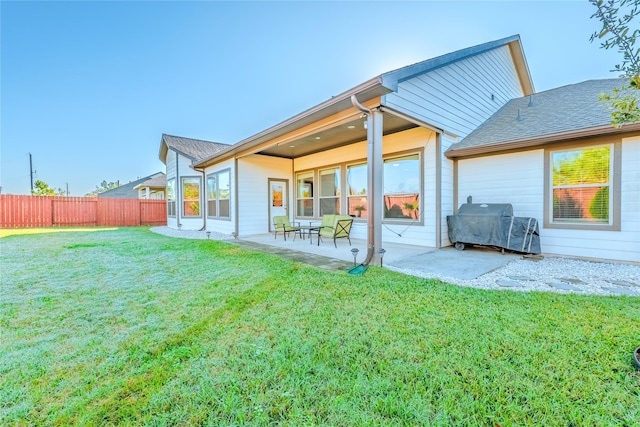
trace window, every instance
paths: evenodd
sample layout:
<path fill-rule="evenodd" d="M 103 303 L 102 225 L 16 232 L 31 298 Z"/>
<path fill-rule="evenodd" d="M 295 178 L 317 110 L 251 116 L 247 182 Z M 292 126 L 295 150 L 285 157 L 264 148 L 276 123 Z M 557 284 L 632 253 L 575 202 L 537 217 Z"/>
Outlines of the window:
<path fill-rule="evenodd" d="M 297 175 L 297 190 L 296 194 L 297 208 L 297 216 L 302 217 L 313 217 L 314 215 L 313 203 L 314 199 L 314 172 L 305 172 Z"/>
<path fill-rule="evenodd" d="M 327 214 L 347 214 L 357 219 L 368 219 L 368 165 L 364 160 L 362 163 L 350 164 L 343 163 L 335 166 L 298 173 L 296 179 L 297 217 L 320 217 Z M 384 220 L 408 223 L 421 222 L 422 168 L 421 151 L 399 154 L 383 159 L 384 165 L 382 169 L 384 205 Z M 318 190 L 314 192 L 314 183 L 318 184 Z M 341 189 L 346 186 L 345 192 Z"/>
<path fill-rule="evenodd" d="M 207 191 L 208 217 L 230 219 L 230 170 L 224 170 L 207 176 Z"/>
<path fill-rule="evenodd" d="M 167 215 L 171 217 L 176 217 L 176 208 L 175 185 L 175 179 L 173 178 L 168 180 L 167 181 L 166 189 L 167 199 Z"/>
<path fill-rule="evenodd" d="M 612 191 L 613 165 L 613 145 L 599 146 L 553 151 L 549 155 L 551 180 L 550 205 L 551 224 L 611 225 L 613 196 Z"/>
<path fill-rule="evenodd" d="M 340 168 L 332 168 L 334 169 L 321 170 L 319 173 L 319 179 L 320 189 L 319 200 L 320 216 L 327 214 L 340 214 Z"/>
<path fill-rule="evenodd" d="M 384 195 L 384 219 L 396 219 L 419 220 L 420 216 L 420 202 L 421 186 L 420 159 L 419 154 L 412 154 L 394 158 L 385 159 L 383 168 L 384 176 L 383 191 Z"/>
<path fill-rule="evenodd" d="M 183 210 L 183 217 L 196 217 L 200 216 L 200 187 L 201 185 L 200 178 L 194 177 L 186 177 L 182 179 L 182 188 Z"/>
<path fill-rule="evenodd" d="M 357 217 L 366 218 L 367 214 L 366 210 L 367 204 L 367 166 L 366 164 L 347 166 L 347 183 L 348 189 L 347 196 L 348 214 Z"/>

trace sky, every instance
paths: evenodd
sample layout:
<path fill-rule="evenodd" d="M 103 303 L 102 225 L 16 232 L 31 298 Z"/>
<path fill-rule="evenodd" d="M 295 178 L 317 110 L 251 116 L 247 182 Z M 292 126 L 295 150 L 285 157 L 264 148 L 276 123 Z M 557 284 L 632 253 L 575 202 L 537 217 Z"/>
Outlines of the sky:
<path fill-rule="evenodd" d="M 600 21 L 591 17 L 596 9 L 587 0 L 563 1 L 234 1 L 109 1 L 0 1 L 0 185 L 2 194 L 30 194 L 30 175 L 74 196 L 84 196 L 105 181 L 125 183 L 165 170 L 158 156 L 162 133 L 231 144 L 249 137 L 384 72 L 464 48 L 519 34 L 536 92 L 586 80 L 617 77 L 611 70 L 623 59 L 617 51 L 601 49 L 599 41 L 590 42 L 590 35 L 601 28 Z"/>

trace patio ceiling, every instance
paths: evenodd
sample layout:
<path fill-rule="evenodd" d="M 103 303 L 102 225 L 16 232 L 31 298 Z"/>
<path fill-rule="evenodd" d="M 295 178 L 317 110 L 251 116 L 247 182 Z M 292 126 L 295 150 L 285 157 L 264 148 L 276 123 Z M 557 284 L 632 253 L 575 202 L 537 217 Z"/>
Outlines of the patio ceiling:
<path fill-rule="evenodd" d="M 367 119 L 363 117 L 358 117 L 342 122 L 333 127 L 327 128 L 263 149 L 259 154 L 288 158 L 292 159 L 343 146 L 367 140 L 367 129 L 363 126 Z M 417 127 L 417 125 L 402 118 L 389 114 L 384 114 L 383 119 L 383 135 L 386 135 Z"/>

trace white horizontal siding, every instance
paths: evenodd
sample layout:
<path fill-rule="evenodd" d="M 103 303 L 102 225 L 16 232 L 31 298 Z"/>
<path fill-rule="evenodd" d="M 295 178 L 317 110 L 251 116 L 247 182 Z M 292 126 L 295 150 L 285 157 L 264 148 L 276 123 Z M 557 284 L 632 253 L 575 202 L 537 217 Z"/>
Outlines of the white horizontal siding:
<path fill-rule="evenodd" d="M 166 170 L 165 172 L 166 176 L 167 182 L 171 179 L 176 179 L 176 153 L 172 150 L 168 150 L 166 158 L 166 164 L 165 162 Z M 177 217 L 171 217 L 167 216 L 167 225 L 169 228 L 178 229 L 178 222 Z"/>
<path fill-rule="evenodd" d="M 182 229 L 187 230 L 200 230 L 204 225 L 204 221 L 203 217 L 204 213 L 204 206 L 205 198 L 203 176 L 201 172 L 194 170 L 191 166 L 192 164 L 192 160 L 181 155 L 177 154 L 178 163 L 177 168 L 176 191 L 178 198 L 176 205 L 176 209 L 179 220 L 178 226 Z M 182 185 L 182 177 L 190 177 L 199 178 L 201 183 L 200 193 L 201 215 L 200 217 L 188 217 L 186 218 L 182 216 L 183 210 L 183 205 L 182 200 L 183 196 Z M 174 165 L 175 163 L 175 156 L 174 158 Z"/>
<path fill-rule="evenodd" d="M 235 182 L 234 160 L 232 159 L 219 163 L 205 169 L 205 175 L 229 169 L 230 173 L 230 219 L 224 219 L 206 218 L 206 227 L 207 231 L 215 232 L 230 235 L 235 232 L 235 208 L 236 210 L 235 199 L 236 195 L 234 194 Z M 207 197 L 206 176 L 205 179 L 205 187 L 203 191 L 205 203 L 205 211 L 208 216 L 208 204 Z"/>
<path fill-rule="evenodd" d="M 383 104 L 408 114 L 463 138 L 487 119 L 509 100 L 524 95 L 508 46 L 503 46 L 434 70 L 400 83 L 397 92 L 388 94 L 383 97 Z"/>
<path fill-rule="evenodd" d="M 268 182 L 270 178 L 289 180 L 289 206 L 292 206 L 291 201 L 293 196 L 292 191 L 292 160 L 260 155 L 252 155 L 238 160 L 238 170 L 239 236 L 269 233 L 269 193 Z"/>
<path fill-rule="evenodd" d="M 182 217 L 182 188 L 181 177 L 196 177 L 200 178 L 202 184 L 201 189 L 201 207 L 204 208 L 204 184 L 201 172 L 196 171 L 191 167 L 192 161 L 170 149 L 167 153 L 166 162 L 166 180 L 175 179 L 176 197 L 177 195 L 176 206 L 176 217 L 167 217 L 167 226 L 171 228 L 179 228 L 187 230 L 199 230 L 204 224 L 202 217 L 192 218 L 186 218 Z"/>
<path fill-rule="evenodd" d="M 540 222 L 540 238 L 543 253 L 557 255 L 640 262 L 640 138 L 623 140 L 621 170 L 621 231 L 549 229 L 543 227 L 544 199 L 544 150 L 539 150 L 471 159 L 460 160 L 458 164 L 458 205 L 465 203 L 467 195 L 473 195 L 473 203 L 512 203 L 515 216 L 534 217 Z"/>
<path fill-rule="evenodd" d="M 166 158 L 166 172 L 165 172 L 167 180 L 173 178 L 175 178 L 176 174 L 176 161 L 175 159 L 176 155 L 175 151 L 171 150 L 168 150 Z"/>
<path fill-rule="evenodd" d="M 464 160 L 460 160 L 458 166 L 458 198 L 456 206 L 466 203 L 467 197 L 471 195 L 474 203 L 509 203 L 513 205 L 514 215 L 524 217 L 534 217 L 541 223 L 543 219 L 544 181 L 544 150 L 535 150 L 512 154 L 486 157 Z"/>

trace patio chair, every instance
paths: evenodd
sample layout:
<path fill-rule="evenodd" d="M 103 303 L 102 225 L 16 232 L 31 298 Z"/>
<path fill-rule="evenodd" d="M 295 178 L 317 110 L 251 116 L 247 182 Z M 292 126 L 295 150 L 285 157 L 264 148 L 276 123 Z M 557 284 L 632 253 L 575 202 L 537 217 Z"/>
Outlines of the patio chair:
<path fill-rule="evenodd" d="M 351 227 L 352 229 L 353 218 L 347 215 L 324 215 L 322 223 L 318 235 L 318 247 L 322 236 L 324 237 L 333 239 L 334 245 L 337 248 L 336 240 L 340 238 L 347 238 L 351 247 L 350 235 Z"/>
<path fill-rule="evenodd" d="M 279 232 L 283 233 L 284 240 L 286 241 L 287 235 L 288 233 L 293 232 L 294 234 L 294 241 L 295 239 L 296 233 L 300 233 L 299 223 L 295 221 L 293 226 L 290 221 L 288 216 L 273 216 L 274 231 L 275 231 L 274 235 L 274 239 L 276 239 Z"/>

